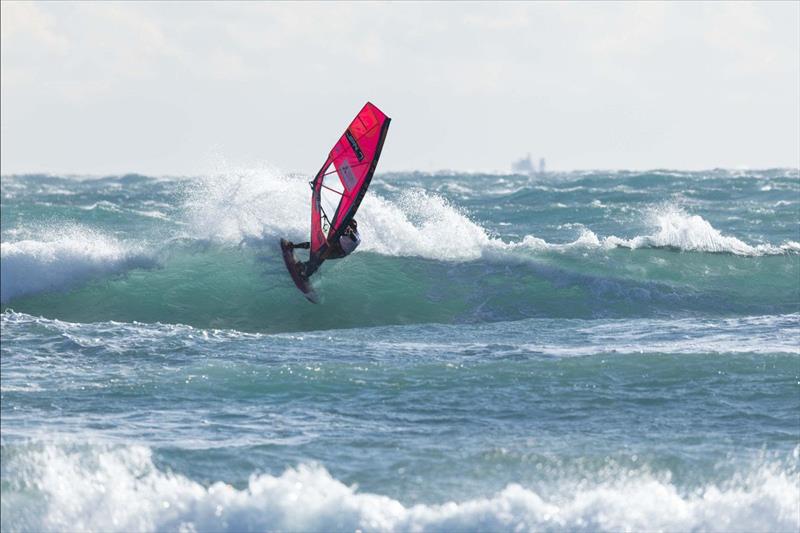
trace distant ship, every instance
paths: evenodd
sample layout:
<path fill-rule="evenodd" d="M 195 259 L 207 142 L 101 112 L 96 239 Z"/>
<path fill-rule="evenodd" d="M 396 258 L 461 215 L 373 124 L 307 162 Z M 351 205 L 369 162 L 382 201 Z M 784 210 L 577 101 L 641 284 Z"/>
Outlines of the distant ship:
<path fill-rule="evenodd" d="M 526 157 L 512 163 L 512 170 L 513 172 L 531 175 L 537 174 L 544 174 L 546 171 L 546 165 L 545 158 L 540 158 L 538 164 L 538 170 L 533 163 L 529 152 Z"/>

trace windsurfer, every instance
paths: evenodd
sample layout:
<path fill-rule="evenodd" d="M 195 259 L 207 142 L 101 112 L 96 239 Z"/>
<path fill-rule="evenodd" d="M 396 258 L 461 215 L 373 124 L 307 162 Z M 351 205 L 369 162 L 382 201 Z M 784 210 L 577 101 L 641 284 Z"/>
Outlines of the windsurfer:
<path fill-rule="evenodd" d="M 317 270 L 324 260 L 342 258 L 350 254 L 357 248 L 361 241 L 357 228 L 357 221 L 353 218 L 343 233 L 339 238 L 337 242 L 330 244 L 326 251 L 319 257 L 312 257 L 306 262 L 297 261 L 299 274 L 307 279 Z M 288 246 L 291 251 L 296 248 L 307 249 L 310 247 L 310 242 L 305 242 L 296 244 L 289 242 Z"/>

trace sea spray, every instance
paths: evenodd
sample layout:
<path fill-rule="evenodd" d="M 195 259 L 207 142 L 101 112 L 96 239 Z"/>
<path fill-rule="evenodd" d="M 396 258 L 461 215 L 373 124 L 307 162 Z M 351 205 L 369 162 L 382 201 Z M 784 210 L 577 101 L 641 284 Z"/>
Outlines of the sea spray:
<path fill-rule="evenodd" d="M 639 236 L 629 239 L 624 239 L 612 236 L 604 239 L 604 243 L 611 246 L 620 246 L 634 249 L 643 247 L 662 248 L 670 248 L 682 251 L 699 252 L 722 253 L 751 256 L 781 253 L 787 249 L 768 245 L 764 246 L 751 246 L 735 237 L 723 235 L 707 221 L 698 215 L 691 215 L 673 206 L 668 206 L 651 210 L 648 214 L 650 219 L 659 230 L 654 235 Z"/>
<path fill-rule="evenodd" d="M 0 247 L 2 259 L 0 266 L 2 289 L 2 303 L 6 303 L 14 298 L 47 290 L 62 291 L 93 278 L 117 274 L 135 268 L 149 268 L 155 265 L 154 259 L 140 244 L 122 242 L 99 231 L 78 225 L 72 225 L 66 227 L 50 228 L 42 232 L 41 240 L 30 239 L 1 243 Z"/>

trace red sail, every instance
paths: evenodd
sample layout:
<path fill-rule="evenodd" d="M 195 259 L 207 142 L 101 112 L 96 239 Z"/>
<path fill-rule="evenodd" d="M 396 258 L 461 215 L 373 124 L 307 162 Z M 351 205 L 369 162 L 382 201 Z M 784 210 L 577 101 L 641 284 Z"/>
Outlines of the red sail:
<path fill-rule="evenodd" d="M 389 125 L 390 119 L 375 106 L 368 102 L 360 111 L 334 146 L 323 166 L 311 183 L 312 189 L 310 255 L 324 260 L 329 243 L 336 242 L 355 214 L 372 179 L 381 151 Z"/>

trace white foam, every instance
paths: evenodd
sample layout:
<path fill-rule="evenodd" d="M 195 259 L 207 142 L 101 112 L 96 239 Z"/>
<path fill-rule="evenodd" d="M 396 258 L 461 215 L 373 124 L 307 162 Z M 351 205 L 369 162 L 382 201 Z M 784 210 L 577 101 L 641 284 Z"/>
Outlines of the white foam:
<path fill-rule="evenodd" d="M 550 243 L 533 235 L 527 235 L 519 242 L 505 242 L 493 236 L 479 224 L 471 220 L 468 214 L 439 195 L 413 188 L 390 200 L 373 193 L 366 195 L 358 214 L 362 243 L 360 250 L 393 256 L 415 256 L 438 260 L 465 261 L 478 259 L 486 255 L 517 250 L 558 251 L 605 248 L 669 248 L 683 251 L 721 253 L 756 256 L 800 251 L 800 245 L 791 241 L 781 246 L 751 245 L 735 237 L 724 235 L 699 215 L 691 215 L 673 206 L 649 210 L 642 214 L 656 232 L 627 239 L 615 236 L 601 237 L 583 226 L 578 239 L 567 243 Z M 272 167 L 231 169 L 191 183 L 187 188 L 185 207 L 192 237 L 238 243 L 245 239 L 286 237 L 292 240 L 307 240 L 310 219 L 308 205 L 310 194 L 307 177 L 286 175 Z"/>
<path fill-rule="evenodd" d="M 286 237 L 294 241 L 307 239 L 310 220 L 309 206 L 310 190 L 307 178 L 284 174 L 274 168 L 265 166 L 258 168 L 224 168 L 203 178 L 186 182 L 184 192 L 184 210 L 189 223 L 190 237 L 237 244 L 244 239 L 270 237 Z"/>
<path fill-rule="evenodd" d="M 577 239 L 570 242 L 561 244 L 557 243 L 549 243 L 542 239 L 527 234 L 519 243 L 512 243 L 505 246 L 506 249 L 522 248 L 526 248 L 539 251 L 566 251 L 574 249 L 589 249 L 601 247 L 600 241 L 594 232 L 585 228 L 581 228 L 581 232 Z"/>
<path fill-rule="evenodd" d="M 651 218 L 659 229 L 654 235 L 638 236 L 631 239 L 624 239 L 613 236 L 604 239 L 604 244 L 611 247 L 616 246 L 634 249 L 646 247 L 657 248 L 671 248 L 687 251 L 709 252 L 753 256 L 777 252 L 770 246 L 752 246 L 734 237 L 723 235 L 707 221 L 698 215 L 690 215 L 673 207 L 651 212 Z"/>
<path fill-rule="evenodd" d="M 52 531 L 175 531 L 459 531 L 463 530 L 520 531 L 548 529 L 602 531 L 658 530 L 679 531 L 796 531 L 800 525 L 797 505 L 800 489 L 794 468 L 766 462 L 726 482 L 704 486 L 688 492 L 680 490 L 667 476 L 613 469 L 595 474 L 584 473 L 576 485 L 574 478 L 541 493 L 514 483 L 499 492 L 467 501 L 409 505 L 384 495 L 364 493 L 335 479 L 320 465 L 301 465 L 278 476 L 252 474 L 246 487 L 239 489 L 221 481 L 205 486 L 182 475 L 160 471 L 153 463 L 149 448 L 134 446 L 121 448 L 99 447 L 75 449 L 46 445 L 34 450 L 11 455 L 4 475 L 3 520 L 7 528 Z M 30 496 L 32 491 L 41 495 L 42 508 L 35 510 L 14 503 Z"/>
<path fill-rule="evenodd" d="M 96 276 L 121 272 L 132 268 L 153 266 L 153 260 L 140 246 L 122 242 L 101 233 L 79 226 L 69 226 L 45 231 L 39 239 L 28 239 L 0 244 L 0 284 L 2 288 L 1 302 L 5 303 L 14 298 L 43 291 L 64 289 Z"/>
<path fill-rule="evenodd" d="M 787 242 L 783 244 L 780 248 L 788 252 L 795 252 L 800 253 L 800 242 L 792 241 L 787 241 Z"/>
<path fill-rule="evenodd" d="M 626 239 L 615 236 L 601 238 L 587 228 L 582 228 L 581 234 L 575 241 L 563 244 L 553 244 L 530 235 L 526 236 L 521 242 L 509 244 L 508 248 L 523 247 L 539 250 L 564 251 L 579 248 L 601 248 L 610 249 L 619 247 L 632 249 L 651 248 L 663 248 L 691 252 L 724 253 L 746 256 L 776 255 L 800 252 L 800 243 L 789 241 L 779 246 L 768 245 L 750 245 L 735 237 L 724 235 L 699 215 L 690 215 L 675 206 L 647 211 L 645 215 L 649 222 L 657 229 L 656 233 Z"/>
<path fill-rule="evenodd" d="M 395 199 L 389 200 L 373 193 L 366 195 L 357 215 L 363 242 L 359 250 L 392 256 L 411 256 L 450 261 L 466 261 L 480 259 L 484 254 L 502 252 L 519 248 L 552 249 L 599 245 L 596 236 L 587 229 L 576 242 L 567 245 L 551 244 L 529 235 L 520 243 L 506 243 L 490 236 L 484 228 L 472 221 L 466 213 L 437 194 L 418 189 L 411 189 L 397 195 Z M 237 244 L 244 240 L 285 237 L 294 240 L 307 240 L 310 217 L 308 206 L 310 194 L 307 177 L 284 175 L 271 168 L 256 169 L 233 169 L 193 182 L 187 190 L 185 208 L 193 237 Z"/>
<path fill-rule="evenodd" d="M 307 240 L 310 220 L 309 206 L 310 190 L 307 177 L 285 175 L 274 169 L 265 167 L 260 169 L 231 169 L 194 182 L 187 188 L 185 206 L 193 237 L 236 243 L 251 238 L 271 238 L 286 237 L 292 240 Z M 386 255 L 422 257 L 447 260 L 466 260 L 478 258 L 490 240 L 485 230 L 439 196 L 415 189 L 400 195 L 397 201 L 389 201 L 375 194 L 367 194 L 357 215 L 363 243 L 361 249 Z"/>
<path fill-rule="evenodd" d="M 440 196 L 420 190 L 412 190 L 400 195 L 398 200 L 391 202 L 376 195 L 367 195 L 359 214 L 359 228 L 362 234 L 363 250 L 394 256 L 419 256 L 432 259 L 459 261 L 479 259 L 484 251 L 500 241 L 496 239 L 491 239 L 483 228 L 469 219 L 465 214 Z"/>

